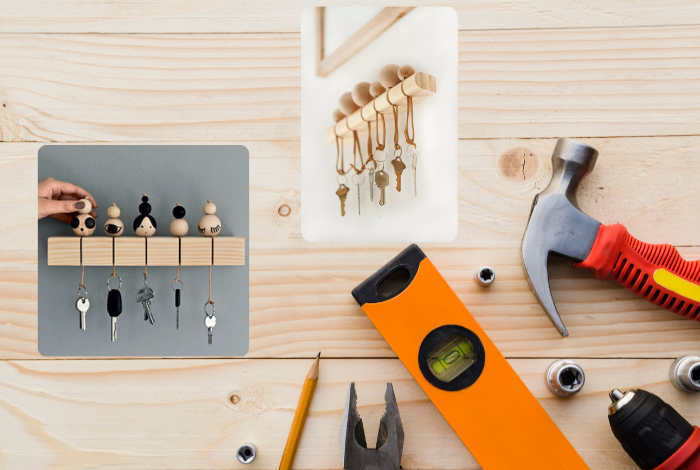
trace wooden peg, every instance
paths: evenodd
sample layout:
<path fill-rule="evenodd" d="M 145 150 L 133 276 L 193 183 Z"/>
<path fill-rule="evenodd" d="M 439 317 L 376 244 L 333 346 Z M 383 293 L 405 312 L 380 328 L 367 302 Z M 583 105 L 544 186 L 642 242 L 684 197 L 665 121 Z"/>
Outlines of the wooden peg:
<path fill-rule="evenodd" d="M 412 66 L 408 65 L 404 65 L 400 67 L 399 68 L 397 72 L 397 77 L 398 77 L 400 81 L 403 81 L 407 78 L 415 74 L 415 70 Z"/>
<path fill-rule="evenodd" d="M 351 94 L 354 102 L 360 107 L 361 107 L 373 100 L 372 96 L 369 91 L 371 85 L 367 82 L 359 82 L 353 89 Z"/>
<path fill-rule="evenodd" d="M 96 220 L 88 214 L 92 211 L 92 205 L 88 198 L 84 198 L 79 201 L 84 203 L 83 208 L 78 210 L 78 214 L 71 219 L 70 225 L 76 235 L 82 237 L 91 236 L 94 232 L 96 228 Z"/>
<path fill-rule="evenodd" d="M 345 118 L 346 116 L 339 109 L 335 109 L 332 114 L 332 118 L 334 122 L 337 122 Z"/>
<path fill-rule="evenodd" d="M 353 101 L 351 92 L 347 92 L 340 97 L 339 102 L 339 107 L 343 114 L 347 116 L 351 115 L 355 111 L 360 107 Z"/>
<path fill-rule="evenodd" d="M 113 202 L 112 205 L 108 208 L 107 213 L 109 218 L 106 222 L 104 228 L 106 234 L 111 237 L 117 237 L 122 235 L 124 226 L 122 222 L 119 218 L 121 212 L 118 206 Z"/>
<path fill-rule="evenodd" d="M 372 84 L 369 89 L 369 92 L 372 97 L 375 98 L 386 92 L 386 88 L 379 82 L 378 81 L 373 83 Z"/>
<path fill-rule="evenodd" d="M 169 229 L 172 236 L 179 237 L 183 237 L 187 235 L 189 228 L 188 222 L 184 218 L 186 211 L 184 207 L 177 203 L 172 212 L 172 213 L 175 218 L 170 224 Z"/>
<path fill-rule="evenodd" d="M 136 217 L 133 224 L 133 228 L 137 236 L 144 237 L 149 237 L 155 234 L 157 228 L 156 221 L 150 214 L 151 210 L 151 206 L 148 202 L 148 198 L 146 194 L 143 193 L 142 202 L 139 206 L 140 215 Z"/>
<path fill-rule="evenodd" d="M 394 64 L 388 64 L 380 69 L 379 76 L 379 81 L 381 85 L 388 89 L 398 84 L 399 82 L 398 74 L 399 66 Z"/>
<path fill-rule="evenodd" d="M 215 215 L 216 209 L 216 205 L 210 201 L 212 200 L 208 200 L 203 209 L 205 214 L 198 222 L 198 232 L 205 237 L 211 238 L 217 236 L 221 230 L 221 220 Z"/>

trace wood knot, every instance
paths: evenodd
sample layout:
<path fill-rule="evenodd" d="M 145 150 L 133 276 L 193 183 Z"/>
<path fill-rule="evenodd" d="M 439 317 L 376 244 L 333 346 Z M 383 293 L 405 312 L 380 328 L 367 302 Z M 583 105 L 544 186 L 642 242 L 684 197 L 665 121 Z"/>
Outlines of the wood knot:
<path fill-rule="evenodd" d="M 521 147 L 516 147 L 508 150 L 503 153 L 498 160 L 498 170 L 502 177 L 508 181 L 515 183 L 521 183 L 530 181 L 537 175 L 540 165 L 537 155 L 527 148 Z"/>
<path fill-rule="evenodd" d="M 234 394 L 233 394 L 231 395 L 230 395 L 229 399 L 232 404 L 236 405 L 240 402 L 240 398 L 238 395 Z"/>
<path fill-rule="evenodd" d="M 283 217 L 286 217 L 290 215 L 291 213 L 291 208 L 286 204 L 282 204 L 278 209 L 278 214 Z"/>

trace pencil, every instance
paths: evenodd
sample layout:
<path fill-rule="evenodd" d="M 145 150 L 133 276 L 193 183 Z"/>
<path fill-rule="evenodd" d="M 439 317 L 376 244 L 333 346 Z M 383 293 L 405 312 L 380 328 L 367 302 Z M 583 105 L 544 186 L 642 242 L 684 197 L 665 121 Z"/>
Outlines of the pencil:
<path fill-rule="evenodd" d="M 290 470 L 294 461 L 297 448 L 300 440 L 304 425 L 310 406 L 318 379 L 320 352 L 319 352 L 305 380 L 301 394 L 293 420 L 291 428 L 279 468 L 281 470 Z"/>

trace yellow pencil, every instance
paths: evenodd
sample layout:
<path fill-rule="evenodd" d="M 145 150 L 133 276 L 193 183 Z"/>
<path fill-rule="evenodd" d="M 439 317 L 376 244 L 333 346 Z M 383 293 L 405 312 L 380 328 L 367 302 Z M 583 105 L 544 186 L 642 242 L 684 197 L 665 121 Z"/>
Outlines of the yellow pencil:
<path fill-rule="evenodd" d="M 304 425 L 307 416 L 318 379 L 320 351 L 307 375 L 293 420 L 291 428 L 279 468 L 281 470 L 288 470 L 292 468 L 297 448 L 300 440 Z"/>

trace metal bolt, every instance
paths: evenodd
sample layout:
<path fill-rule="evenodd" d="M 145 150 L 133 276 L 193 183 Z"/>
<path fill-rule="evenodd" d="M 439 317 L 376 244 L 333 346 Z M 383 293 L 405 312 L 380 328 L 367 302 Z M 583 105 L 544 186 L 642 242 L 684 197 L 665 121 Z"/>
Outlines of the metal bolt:
<path fill-rule="evenodd" d="M 585 375 L 583 370 L 576 362 L 569 360 L 558 360 L 551 365 L 548 370 L 546 376 L 546 383 L 552 392 L 559 396 L 566 397 L 574 395 L 580 391 L 584 384 L 585 380 Z"/>
<path fill-rule="evenodd" d="M 486 287 L 490 285 L 494 282 L 495 278 L 495 271 L 491 268 L 487 266 L 483 266 L 478 269 L 475 273 L 475 281 L 480 285 Z"/>
<path fill-rule="evenodd" d="M 236 454 L 238 461 L 244 464 L 248 464 L 252 463 L 255 459 L 257 455 L 257 451 L 256 447 L 252 444 L 247 443 L 240 446 L 237 451 Z"/>
<path fill-rule="evenodd" d="M 689 355 L 677 359 L 672 365 L 670 371 L 670 378 L 673 384 L 678 388 L 687 392 L 700 392 L 700 357 Z"/>

